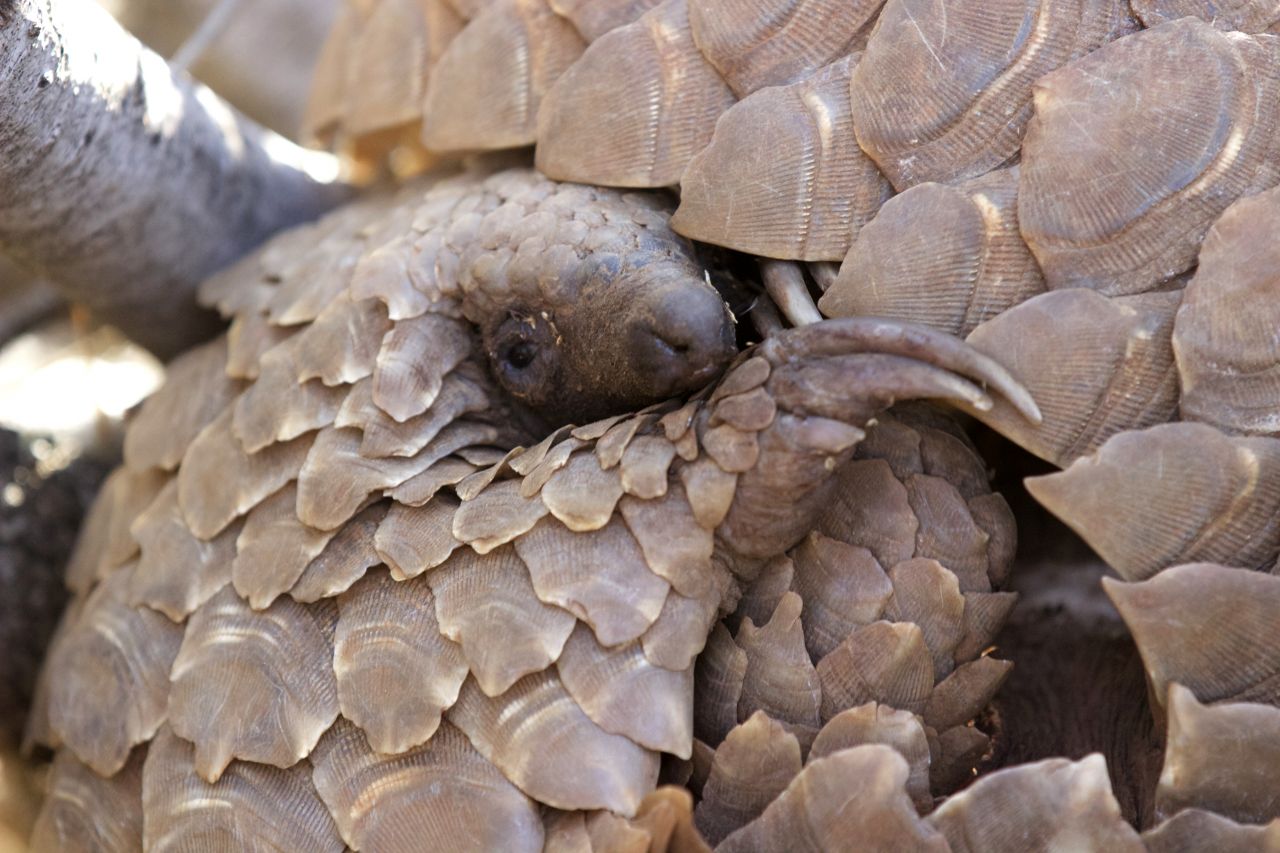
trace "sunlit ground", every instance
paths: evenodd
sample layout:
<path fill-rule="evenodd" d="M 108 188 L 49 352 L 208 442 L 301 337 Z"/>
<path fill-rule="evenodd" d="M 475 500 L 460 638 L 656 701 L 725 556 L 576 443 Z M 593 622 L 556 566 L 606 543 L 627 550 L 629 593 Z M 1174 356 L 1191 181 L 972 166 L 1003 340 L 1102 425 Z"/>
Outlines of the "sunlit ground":
<path fill-rule="evenodd" d="M 52 440 L 35 444 L 33 450 L 53 470 L 83 450 L 102 446 L 115 439 L 123 415 L 158 386 L 163 374 L 161 365 L 149 354 L 126 341 L 118 332 L 106 326 L 83 331 L 67 319 L 58 319 L 15 338 L 0 348 L 0 425 L 30 436 L 46 436 Z"/>

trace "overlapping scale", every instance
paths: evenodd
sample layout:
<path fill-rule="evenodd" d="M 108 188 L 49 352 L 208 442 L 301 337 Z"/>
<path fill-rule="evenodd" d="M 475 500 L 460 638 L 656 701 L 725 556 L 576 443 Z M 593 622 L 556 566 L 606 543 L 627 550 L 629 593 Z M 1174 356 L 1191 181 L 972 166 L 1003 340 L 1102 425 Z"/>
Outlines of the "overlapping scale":
<path fill-rule="evenodd" d="M 339 618 L 335 632 L 333 665 L 342 715 L 361 727 L 375 752 L 386 755 L 399 754 L 430 739 L 439 727 L 443 711 L 453 704 L 469 669 L 460 647 L 442 635 L 436 614 L 434 594 L 423 580 L 396 582 L 385 572 L 380 571 L 367 576 L 338 598 Z"/>
<path fill-rule="evenodd" d="M 308 526 L 299 520 L 296 513 L 297 485 L 290 483 L 248 512 L 236 541 L 236 554 L 231 566 L 231 576 L 235 589 L 255 609 L 264 609 L 277 597 L 292 588 L 312 560 L 321 554 L 336 531 L 321 531 Z"/>
<path fill-rule="evenodd" d="M 285 770 L 253 762 L 234 761 L 214 784 L 197 775 L 193 747 L 164 727 L 150 744 L 142 771 L 141 803 L 146 815 L 144 841 L 146 850 L 225 850 L 268 851 L 281 850 L 342 851 L 343 847 L 334 822 L 311 783 L 311 767 L 304 761 Z"/>
<path fill-rule="evenodd" d="M 709 142 L 717 117 L 735 102 L 734 94 L 698 50 L 691 33 L 685 0 L 666 0 L 632 23 L 614 29 L 593 42 L 545 95 L 538 117 L 536 162 L 539 170 L 553 178 L 618 186 L 655 187 L 676 185 L 690 158 Z"/>
<path fill-rule="evenodd" d="M 1125 621 L 1141 653 L 1156 699 L 1162 701 L 1174 681 L 1190 690 L 1203 702 L 1261 702 L 1280 707 L 1280 649 L 1275 640 L 1275 618 L 1280 609 L 1280 577 L 1204 563 L 1172 567 L 1141 583 L 1127 584 L 1104 578 L 1103 585 Z"/>
<path fill-rule="evenodd" d="M 1182 19 L 1124 38 L 1038 80 L 1035 92 L 1035 117 L 1029 124 L 1023 151 L 1019 198 L 1020 225 L 1052 288 L 1088 287 L 1110 295 L 1138 293 L 1190 268 L 1208 226 L 1236 199 L 1276 184 L 1275 129 L 1280 100 L 1275 69 L 1280 61 L 1280 46 L 1258 37 L 1222 32 L 1196 19 Z"/>
<path fill-rule="evenodd" d="M 317 379 L 299 382 L 297 376 L 301 370 L 297 357 L 299 336 L 295 336 L 268 351 L 259 359 L 257 380 L 235 400 L 232 419 L 232 430 L 246 453 L 254 454 L 275 443 L 287 441 L 332 423 L 348 393 L 348 385 L 327 386 Z"/>
<path fill-rule="evenodd" d="M 53 733 L 95 772 L 108 777 L 124 768 L 134 746 L 151 738 L 164 721 L 170 697 L 169 671 L 183 638 L 183 629 L 156 611 L 131 606 L 128 596 L 132 567 L 116 571 L 95 589 L 58 641 L 47 664 L 49 722 Z"/>
<path fill-rule="evenodd" d="M 102 484 L 87 513 L 65 571 L 65 582 L 69 589 L 80 594 L 88 593 L 96 580 L 103 579 L 138 553 L 139 547 L 130 530 L 133 522 L 156 498 L 171 478 L 160 470 L 135 471 L 122 467 L 111 473 Z"/>
<path fill-rule="evenodd" d="M 681 203 L 672 219 L 672 227 L 687 237 L 769 257 L 805 260 L 841 260 L 861 230 L 891 194 L 891 187 L 872 161 L 858 147 L 848 106 L 848 79 L 857 58 L 855 53 L 792 85 L 761 89 L 727 110 L 719 119 L 709 143 L 691 159 L 681 179 Z M 840 4 L 847 9 L 857 4 Z"/>
<path fill-rule="evenodd" d="M 558 14 L 570 20 L 587 42 L 593 41 L 612 29 L 633 21 L 650 8 L 658 4 L 659 0 L 550 0 L 551 8 Z"/>
<path fill-rule="evenodd" d="M 515 541 L 514 548 L 525 565 L 539 599 L 574 614 L 589 624 L 602 644 L 609 647 L 636 639 L 654 623 L 662 609 L 670 588 L 668 583 L 649 569 L 642 550 L 621 519 L 616 517 L 602 528 L 586 533 L 574 533 L 553 519 L 546 519 Z M 589 464 L 595 465 L 595 460 L 588 456 Z"/>
<path fill-rule="evenodd" d="M 809 763 L 757 819 L 728 837 L 717 849 L 729 853 L 763 850 L 822 851 L 866 851 L 870 853 L 911 850 L 923 853 L 941 853 L 948 849 L 946 840 L 918 817 L 904 787 L 910 771 L 905 760 L 891 747 L 875 744 L 840 751 Z M 859 803 L 856 809 L 848 807 L 853 802 Z"/>
<path fill-rule="evenodd" d="M 444 0 L 379 0 L 355 36 L 346 59 L 342 83 L 343 99 L 342 132 L 350 137 L 385 132 L 420 120 L 430 69 L 462 27 L 462 20 Z M 318 79 L 313 85 L 313 94 L 322 88 Z M 330 38 L 336 38 L 336 26 Z"/>
<path fill-rule="evenodd" d="M 253 611 L 229 586 L 192 614 L 172 669 L 172 686 L 169 698 L 169 722 L 176 734 L 195 744 L 194 766 L 202 779 L 215 783 L 234 758 L 288 768 L 307 756 L 319 738 L 338 715 L 339 707 L 333 668 L 332 630 L 337 617 L 336 606 L 325 601 L 305 607 L 288 598 L 277 599 L 267 610 Z"/>
<path fill-rule="evenodd" d="M 926 730 L 917 715 L 874 703 L 869 703 L 840 712 L 826 723 L 813 742 L 806 760 L 811 762 L 846 749 L 869 744 L 881 744 L 893 748 L 907 761 L 909 768 L 905 789 L 917 809 L 923 814 L 933 806 L 929 773 L 931 758 L 930 746 Z"/>
<path fill-rule="evenodd" d="M 456 421 L 440 431 L 434 439 L 411 457 L 391 457 L 372 459 L 360 453 L 362 435 L 358 429 L 328 427 L 315 434 L 314 441 L 298 471 L 297 514 L 301 522 L 321 530 L 333 530 L 354 516 L 370 496 L 395 487 L 430 468 L 435 462 L 468 445 L 485 444 L 497 437 L 497 428 L 484 424 L 467 421 Z"/>
<path fill-rule="evenodd" d="M 319 742 L 312 757 L 314 786 L 331 812 L 344 841 L 354 850 L 372 851 L 467 850 L 541 851 L 543 834 L 537 807 L 469 744 L 465 735 L 445 721 L 428 743 L 394 755 L 379 755 L 370 749 L 361 731 L 342 719 Z"/>
<path fill-rule="evenodd" d="M 465 733 L 477 750 L 527 794 L 543 803 L 562 809 L 604 808 L 625 815 L 634 814 L 643 796 L 657 784 L 658 756 L 626 738 L 604 732 L 585 715 L 551 670 L 525 677 L 498 698 L 487 697 L 472 678 L 465 683 L 458 700 L 446 717 Z"/>
<path fill-rule="evenodd" d="M 445 376 L 471 354 L 473 343 L 471 330 L 463 323 L 450 317 L 430 313 L 414 318 L 396 322 L 383 339 L 373 372 L 372 398 L 376 405 L 398 422 L 403 422 L 430 409 L 440 391 Z"/>
<path fill-rule="evenodd" d="M 1276 853 L 1280 848 L 1280 817 L 1264 826 L 1243 825 L 1211 812 L 1192 808 L 1182 810 L 1167 820 L 1143 833 L 1142 838 L 1148 853 L 1196 853 L 1203 850 L 1213 850 L 1222 853 Z"/>
<path fill-rule="evenodd" d="M 887 316 L 920 323 L 960 336 L 968 335 L 975 327 L 1046 289 L 1040 269 L 1018 230 L 1017 205 L 1018 167 L 1011 167 L 953 185 L 930 182 L 919 184 L 886 201 L 874 217 L 862 227 L 842 263 L 837 279 L 818 301 L 819 309 L 827 316 Z"/>
<path fill-rule="evenodd" d="M 711 585 L 711 562 L 715 539 L 711 531 L 697 523 L 683 487 L 677 483 L 670 485 L 665 495 L 654 500 L 642 500 L 627 496 L 621 498 L 618 509 L 628 529 L 639 545 L 648 568 L 656 575 L 666 580 L 678 594 L 693 597 L 705 596 Z"/>
<path fill-rule="evenodd" d="M 163 613 L 176 622 L 181 621 L 229 582 L 241 526 L 234 524 L 208 541 L 201 540 L 192 533 L 178 503 L 178 483 L 172 478 L 158 496 L 134 521 L 131 530 L 140 547 L 141 555 L 132 573 L 129 595 L 129 604 L 147 606 Z"/>
<path fill-rule="evenodd" d="M 365 509 L 347 523 L 329 542 L 323 551 L 310 562 L 289 592 L 296 601 L 309 603 L 340 594 L 365 574 L 366 570 L 379 562 L 380 558 L 374 547 L 376 533 L 388 510 L 387 502 L 380 502 Z"/>
<path fill-rule="evenodd" d="M 583 53 L 585 42 L 571 23 L 554 12 L 547 0 L 494 0 L 451 42 L 432 71 L 424 104 L 423 141 L 433 152 L 516 147 L 534 142 L 539 106 L 552 83 Z"/>
<path fill-rule="evenodd" d="M 853 631 L 839 646 L 818 661 L 816 668 L 822 690 L 822 722 L 826 722 L 842 710 L 872 701 L 915 713 L 922 712 L 933 687 L 933 664 L 920 627 L 912 623 L 894 623 L 879 621 Z"/>
<path fill-rule="evenodd" d="M 760 710 L 784 724 L 807 744 L 818 729 L 821 694 L 818 675 L 805 648 L 801 619 L 802 599 L 794 593 L 788 591 L 781 598 L 768 623 L 758 628 L 749 617 L 744 619 L 735 638 L 736 645 L 746 654 L 747 666 L 738 707 L 738 719 L 743 719 Z"/>
<path fill-rule="evenodd" d="M 1190 690 L 1174 683 L 1169 689 L 1166 704 L 1168 712 L 1168 730 L 1164 765 L 1155 794 L 1156 811 L 1160 817 L 1170 817 L 1186 807 L 1207 809 L 1241 823 L 1266 823 L 1280 817 L 1280 707 L 1243 702 L 1208 706 L 1200 703 Z"/>
<path fill-rule="evenodd" d="M 436 613 L 442 633 L 459 645 L 480 689 L 490 696 L 500 696 L 522 677 L 542 671 L 558 658 L 576 622 L 570 612 L 540 601 L 530 580 L 530 572 L 514 548 L 508 545 L 481 556 L 464 547 L 425 577 L 435 597 Z"/>
<path fill-rule="evenodd" d="M 1124 819 L 1111 789 L 1104 757 L 1094 753 L 1077 762 L 1058 758 L 1001 770 L 986 776 L 945 802 L 925 820 L 943 834 L 955 853 L 1019 853 L 1023 851 L 1067 849 L 1104 850 L 1120 853 L 1143 853 L 1143 846 L 1135 830 Z"/>
<path fill-rule="evenodd" d="M 1173 346 L 1181 381 L 1180 412 L 1184 419 L 1205 422 L 1227 432 L 1280 436 L 1280 349 L 1275 332 L 1280 326 L 1280 277 L 1274 273 L 1280 257 L 1271 237 L 1280 226 L 1280 191 L 1275 189 L 1236 201 L 1211 227 L 1200 249 L 1197 272 L 1188 284 L 1173 327 Z"/>
<path fill-rule="evenodd" d="M 840 60 L 862 45 L 883 4 L 883 0 L 854 0 L 848 3 L 829 0 L 790 0 L 784 4 L 762 0 L 689 0 L 689 17 L 693 38 L 699 49 L 739 98 L 743 98 L 765 87 L 780 86 L 803 80 L 822 67 Z"/>
<path fill-rule="evenodd" d="M 855 629 L 878 620 L 893 593 L 891 581 L 867 548 L 850 545 L 815 532 L 793 550 L 795 571 L 792 586 L 804 601 L 803 624 L 807 650 L 818 660 L 829 653 Z"/>
<path fill-rule="evenodd" d="M 1003 401 L 997 401 L 990 411 L 974 412 L 975 416 L 1039 457 L 1063 466 L 1096 449 L 1117 432 L 1141 429 L 1172 420 L 1177 410 L 1178 386 L 1171 339 L 1174 318 L 1181 296 L 1178 292 L 1149 293 L 1110 299 L 1088 289 L 1067 289 L 1041 294 L 978 326 L 967 339 L 976 349 L 998 358 L 1028 388 L 1044 415 L 1041 424 L 1030 424 Z"/>
<path fill-rule="evenodd" d="M 582 710 L 604 731 L 625 736 L 644 747 L 686 758 L 690 757 L 693 735 L 693 668 L 675 672 L 654 665 L 646 658 L 638 640 L 611 649 L 602 647 L 584 624 L 578 623 L 555 663 L 560 680 Z"/>
<path fill-rule="evenodd" d="M 802 768 L 801 747 L 795 736 L 763 711 L 755 711 L 747 720 L 730 731 L 716 750 L 709 776 L 702 790 L 702 796 L 694 814 L 694 822 L 701 834 L 712 844 L 717 844 L 733 832 L 758 817 L 773 800 L 783 792 Z"/>
<path fill-rule="evenodd" d="M 147 399 L 132 420 L 125 436 L 123 453 L 126 464 L 138 472 L 154 466 L 170 471 L 178 466 L 191 440 L 234 399 L 244 386 L 227 375 L 228 346 L 226 337 L 221 337 L 185 352 L 167 365 L 165 384 Z M 197 400 L 192 401 L 189 388 L 194 386 L 203 389 Z"/>
<path fill-rule="evenodd" d="M 1145 26 L 1150 27 L 1189 16 L 1198 17 L 1224 30 L 1235 30 L 1250 33 L 1274 32 L 1275 26 L 1280 20 L 1280 7 L 1272 0 L 1130 0 L 1134 13 L 1140 18 Z"/>
<path fill-rule="evenodd" d="M 143 847 L 142 771 L 145 749 L 136 749 L 123 769 L 106 779 L 77 760 L 71 752 L 62 751 L 57 755 L 49 772 L 44 801 L 31 833 L 30 849 L 38 853 L 60 851 L 100 851 L 104 853 L 131 853 Z"/>
<path fill-rule="evenodd" d="M 887 0 L 851 83 L 851 104 L 859 142 L 900 191 L 926 181 L 950 182 L 976 176 L 1007 162 L 1017 154 L 1031 112 L 1032 86 L 1046 73 L 1136 28 L 1125 0 Z"/>
<path fill-rule="evenodd" d="M 1115 435 L 1092 455 L 1078 460 L 1063 472 L 1026 480 L 1030 493 L 1077 532 L 1126 580 L 1142 580 L 1169 566 L 1190 562 L 1209 562 L 1253 568 L 1269 568 L 1280 551 L 1280 441 L 1268 438 L 1232 438 L 1202 424 L 1176 423 Z"/>
<path fill-rule="evenodd" d="M 203 429 L 189 447 L 177 475 L 179 504 L 192 532 L 201 539 L 210 539 L 264 499 L 298 476 L 315 437 L 309 432 L 290 441 L 273 444 L 254 454 L 247 454 L 235 436 L 232 427 L 233 407 L 228 407 L 222 414 Z"/>

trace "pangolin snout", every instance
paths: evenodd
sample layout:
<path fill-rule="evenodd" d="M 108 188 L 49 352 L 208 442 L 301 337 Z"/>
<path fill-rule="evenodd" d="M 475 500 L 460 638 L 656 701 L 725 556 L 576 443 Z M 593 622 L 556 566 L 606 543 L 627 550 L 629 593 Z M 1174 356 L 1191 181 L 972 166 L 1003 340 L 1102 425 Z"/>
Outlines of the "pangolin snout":
<path fill-rule="evenodd" d="M 631 322 L 629 331 L 633 363 L 637 371 L 650 382 L 655 397 L 696 389 L 720 374 L 735 353 L 735 339 L 732 319 L 727 307 L 717 293 L 709 287 L 692 289 L 686 287 L 666 292 L 652 300 L 649 311 L 643 311 Z"/>

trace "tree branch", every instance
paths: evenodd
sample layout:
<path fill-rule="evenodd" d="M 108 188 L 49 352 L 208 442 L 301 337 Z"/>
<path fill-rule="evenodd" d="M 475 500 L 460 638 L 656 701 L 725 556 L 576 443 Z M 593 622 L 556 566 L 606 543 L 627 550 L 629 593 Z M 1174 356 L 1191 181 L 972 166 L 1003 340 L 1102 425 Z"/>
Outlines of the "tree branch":
<path fill-rule="evenodd" d="M 239 116 L 209 90 L 172 71 L 160 57 L 142 47 L 91 0 L 0 0 L 0 203 L 0 249 L 51 278 L 72 299 L 80 301 L 158 354 L 168 357 L 216 329 L 215 319 L 195 305 L 195 285 L 280 229 L 315 216 L 345 198 L 347 188 L 336 182 L 337 161 L 328 155 L 307 151 Z"/>

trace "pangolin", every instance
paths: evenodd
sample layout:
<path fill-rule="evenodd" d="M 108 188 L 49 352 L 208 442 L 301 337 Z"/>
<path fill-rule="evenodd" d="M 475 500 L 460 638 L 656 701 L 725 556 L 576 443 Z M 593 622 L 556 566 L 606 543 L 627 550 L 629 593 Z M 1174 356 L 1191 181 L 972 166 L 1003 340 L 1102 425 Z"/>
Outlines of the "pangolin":
<path fill-rule="evenodd" d="M 750 587 L 758 609 L 792 546 L 799 592 L 782 591 L 757 632 L 743 615 L 735 640 L 749 656 L 742 701 L 784 717 L 766 673 L 772 633 L 794 632 L 797 603 L 867 582 L 864 612 L 812 623 L 820 656 L 813 725 L 783 720 L 810 745 L 820 723 L 882 694 L 859 680 L 886 671 L 844 638 L 860 630 L 900 639 L 881 648 L 910 662 L 882 686 L 886 699 L 911 689 L 930 732 L 963 726 L 999 682 L 976 659 L 989 638 L 1011 531 L 961 440 L 922 414 L 884 422 L 860 460 L 854 458 L 871 422 L 898 399 L 935 398 L 985 410 L 999 393 L 1032 418 L 1036 405 L 997 363 L 943 333 L 887 320 L 847 318 L 780 332 L 733 358 L 732 318 L 684 241 L 669 230 L 662 198 L 559 183 L 519 169 L 369 200 L 281 237 L 205 286 L 203 296 L 233 320 L 228 335 L 182 356 L 127 430 L 124 461 L 96 500 L 67 574 L 73 593 L 42 676 L 29 739 L 57 750 L 35 837 L 36 849 L 543 849 L 583 834 L 672 830 L 685 806 L 685 836 L 696 843 L 685 800 L 657 786 L 662 755 L 694 760 L 695 666 L 710 631 Z M 876 735 L 841 735 L 813 768 L 847 776 L 854 764 L 906 779 L 906 763 Z M 892 785 L 880 794 L 896 838 L 945 843 Z M 861 532 L 887 471 L 892 486 L 919 494 Z M 975 534 L 938 542 L 930 513 L 967 520 Z M 937 583 L 951 587 L 947 619 L 927 613 Z M 575 428 L 564 412 L 601 417 Z"/>
<path fill-rule="evenodd" d="M 1041 423 L 1028 422 L 1002 400 L 976 416 L 1064 472 L 1031 481 L 1030 490 L 1132 583 L 1187 562 L 1270 570 L 1280 564 L 1280 421 L 1280 281 L 1271 262 L 1280 203 L 1276 129 L 1280 122 L 1280 10 L 1268 0 L 870 0 L 838 3 L 821 0 L 384 0 L 349 4 L 328 41 L 311 105 L 312 130 L 358 156 L 376 158 L 394 143 L 443 152 L 536 145 L 536 166 L 551 177 L 625 187 L 680 187 L 672 228 L 691 238 L 809 266 L 774 278 L 770 290 L 791 320 L 875 314 L 951 331 L 1006 365 L 1044 410 Z M 1202 844 L 1208 824 L 1186 819 L 1158 836 L 1165 849 Z M 1060 792 L 1081 772 L 1095 791 L 1107 787 L 1092 767 L 1044 774 Z M 1275 805 L 1256 819 L 1280 819 Z"/>

